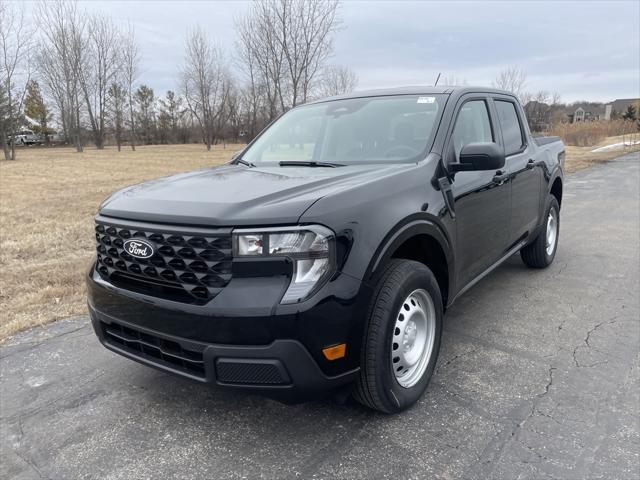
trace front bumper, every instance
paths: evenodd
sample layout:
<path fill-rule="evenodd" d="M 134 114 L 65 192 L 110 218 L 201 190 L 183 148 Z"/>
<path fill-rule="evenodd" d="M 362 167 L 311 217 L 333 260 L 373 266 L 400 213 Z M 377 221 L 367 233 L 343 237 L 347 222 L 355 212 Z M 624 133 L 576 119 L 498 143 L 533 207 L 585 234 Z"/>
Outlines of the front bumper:
<path fill-rule="evenodd" d="M 296 402 L 324 396 L 352 382 L 358 373 L 365 307 L 372 293 L 367 286 L 350 277 L 342 275 L 328 284 L 315 296 L 316 300 L 289 306 L 272 305 L 267 309 L 257 308 L 252 300 L 256 292 L 268 290 L 267 284 L 278 284 L 275 278 L 252 279 L 251 283 L 230 284 L 224 289 L 238 298 L 245 298 L 232 309 L 228 303 L 221 310 L 215 300 L 204 306 L 186 305 L 119 289 L 102 280 L 92 267 L 87 279 L 90 316 L 98 338 L 106 348 L 144 364 L 204 383 L 237 388 L 271 397 L 284 402 Z M 341 359 L 329 362 L 321 353 L 322 348 L 340 343 L 347 343 L 347 355 Z M 263 295 L 260 303 L 269 301 Z"/>

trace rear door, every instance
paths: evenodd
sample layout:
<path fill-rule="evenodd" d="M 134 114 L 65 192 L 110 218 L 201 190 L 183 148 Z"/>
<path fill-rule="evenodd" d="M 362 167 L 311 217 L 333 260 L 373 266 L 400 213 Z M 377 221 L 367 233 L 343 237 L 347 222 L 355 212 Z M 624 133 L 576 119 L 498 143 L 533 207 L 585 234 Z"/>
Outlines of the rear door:
<path fill-rule="evenodd" d="M 506 250 L 508 242 L 511 201 L 511 185 L 505 172 L 493 170 L 457 172 L 451 186 L 454 199 L 456 230 L 456 261 L 457 285 L 464 286 L 500 258 Z M 454 116 L 453 130 L 448 141 L 447 154 L 447 163 L 458 162 L 461 149 L 469 143 L 484 142 L 493 142 L 501 144 L 500 132 L 496 124 L 496 119 L 489 100 L 485 95 L 470 94 L 462 97 L 459 101 Z"/>
<path fill-rule="evenodd" d="M 535 146 L 529 144 L 523 115 L 515 99 L 505 95 L 494 95 L 493 100 L 505 150 L 505 167 L 511 178 L 512 187 L 512 203 L 509 240 L 509 244 L 514 244 L 528 235 L 539 224 L 540 200 L 542 181 L 542 164 L 535 160 Z"/>

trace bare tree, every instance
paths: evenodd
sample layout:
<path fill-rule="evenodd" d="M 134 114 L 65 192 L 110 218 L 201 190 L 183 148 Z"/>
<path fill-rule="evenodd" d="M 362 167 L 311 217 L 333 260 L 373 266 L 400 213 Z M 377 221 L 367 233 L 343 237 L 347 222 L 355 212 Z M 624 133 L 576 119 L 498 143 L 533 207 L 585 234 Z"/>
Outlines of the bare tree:
<path fill-rule="evenodd" d="M 62 0 L 40 3 L 37 12 L 37 19 L 42 37 L 38 50 L 38 61 L 39 73 L 48 92 L 54 99 L 59 112 L 64 131 L 67 138 L 73 138 L 78 153 L 83 151 L 81 128 L 81 116 L 82 98 L 81 75 L 87 51 L 85 39 L 86 17 L 83 13 L 78 11 L 76 3 Z"/>
<path fill-rule="evenodd" d="M 182 87 L 187 105 L 200 126 L 203 140 L 209 151 L 215 142 L 221 126 L 225 121 L 226 105 L 230 87 L 230 78 L 222 51 L 219 47 L 209 39 L 201 28 L 197 27 L 187 34 L 185 58 L 185 63 L 182 75 Z"/>
<path fill-rule="evenodd" d="M 0 115 L 0 140 L 6 160 L 15 160 L 16 156 L 13 135 L 18 128 L 23 111 L 26 88 L 30 78 L 29 61 L 31 46 L 31 34 L 25 25 L 23 9 L 17 9 L 12 5 L 0 0 Z"/>
<path fill-rule="evenodd" d="M 357 75 L 348 67 L 342 66 L 330 65 L 324 69 L 319 84 L 318 93 L 318 97 L 326 97 L 348 93 L 352 92 L 357 87 L 358 81 Z"/>
<path fill-rule="evenodd" d="M 226 112 L 227 126 L 226 124 L 225 139 L 229 134 L 233 141 L 237 143 L 242 132 L 244 121 L 243 117 L 244 113 L 243 108 L 245 107 L 243 93 L 236 86 L 231 86 L 227 99 L 226 106 L 225 105 Z"/>
<path fill-rule="evenodd" d="M 136 145 L 136 123 L 134 107 L 134 97 L 135 85 L 139 75 L 141 57 L 136 39 L 134 30 L 130 27 L 127 33 L 122 39 L 122 62 L 123 82 L 127 95 L 127 99 L 129 107 L 129 115 L 130 141 L 131 149 L 135 151 Z"/>
<path fill-rule="evenodd" d="M 289 94 L 289 102 L 291 107 L 306 102 L 314 85 L 314 81 L 332 52 L 332 34 L 338 26 L 336 15 L 338 0 L 311 1 L 281 0 L 276 2 L 267 0 L 263 0 L 264 4 L 268 6 L 273 16 L 276 27 L 276 37 L 284 54 L 286 68 L 290 83 Z"/>
<path fill-rule="evenodd" d="M 121 44 L 119 32 L 112 21 L 105 17 L 96 15 L 90 18 L 87 30 L 87 41 L 86 60 L 80 72 L 80 83 L 86 104 L 86 108 L 96 147 L 100 149 L 104 148 L 107 109 L 108 91 L 120 69 L 121 63 L 119 48 Z"/>
<path fill-rule="evenodd" d="M 270 120 L 276 117 L 275 96 L 270 88 L 273 84 L 268 81 L 268 69 L 264 58 L 258 57 L 257 53 L 258 49 L 256 39 L 253 33 L 253 27 L 256 22 L 254 18 L 249 16 L 235 20 L 239 38 L 236 42 L 237 63 L 246 80 L 241 92 L 241 103 L 249 138 L 254 138 L 258 131 L 259 117 L 263 115 Z"/>
<path fill-rule="evenodd" d="M 250 96 L 250 102 L 253 106 L 253 115 L 257 115 L 258 103 L 264 102 L 267 112 L 267 121 L 271 121 L 278 115 L 282 97 L 284 70 L 284 55 L 276 39 L 273 24 L 270 17 L 267 2 L 251 4 L 250 11 L 246 16 L 236 19 L 236 26 L 239 37 L 238 42 L 238 49 L 241 68 L 247 77 L 248 83 L 246 94 Z M 255 126 L 256 118 L 250 123 Z"/>
<path fill-rule="evenodd" d="M 315 1 L 279 0 L 258 0 L 251 5 L 247 15 L 236 20 L 236 27 L 239 34 L 238 49 L 240 57 L 244 64 L 244 72 L 247 77 L 251 94 L 255 102 L 259 86 L 266 99 L 269 120 L 275 118 L 278 114 L 311 98 L 319 85 L 326 62 L 332 52 L 333 34 L 339 26 L 337 15 L 338 0 Z"/>
<path fill-rule="evenodd" d="M 523 70 L 516 67 L 509 67 L 500 71 L 500 72 L 492 84 L 494 88 L 505 90 L 514 94 L 520 99 L 524 105 L 526 98 L 524 97 L 527 78 L 526 74 Z"/>

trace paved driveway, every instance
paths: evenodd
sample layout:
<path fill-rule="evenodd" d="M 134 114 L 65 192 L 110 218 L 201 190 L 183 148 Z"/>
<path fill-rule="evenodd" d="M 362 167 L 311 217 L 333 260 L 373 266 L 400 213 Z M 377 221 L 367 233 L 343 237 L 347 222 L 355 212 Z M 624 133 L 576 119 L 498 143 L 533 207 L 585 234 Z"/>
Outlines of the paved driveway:
<path fill-rule="evenodd" d="M 462 297 L 448 313 L 439 367 L 426 396 L 410 411 L 398 416 L 383 416 L 352 404 L 312 403 L 290 407 L 261 398 L 211 390 L 139 365 L 109 352 L 98 344 L 84 316 L 21 334 L 1 349 L 1 478 L 364 478 L 440 478 L 631 479 L 640 477 L 640 404 L 639 209 L 640 155 L 636 154 L 570 176 L 563 204 L 560 244 L 555 263 L 545 271 L 527 270 L 516 256 Z"/>

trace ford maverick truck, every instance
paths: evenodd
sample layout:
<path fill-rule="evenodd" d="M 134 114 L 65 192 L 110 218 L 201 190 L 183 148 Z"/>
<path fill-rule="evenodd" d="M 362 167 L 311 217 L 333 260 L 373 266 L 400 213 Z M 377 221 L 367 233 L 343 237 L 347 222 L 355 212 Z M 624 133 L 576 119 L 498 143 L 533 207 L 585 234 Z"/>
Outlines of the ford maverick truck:
<path fill-rule="evenodd" d="M 329 395 L 344 399 L 348 393 L 369 407 L 389 413 L 402 411 L 416 402 L 427 387 L 437 361 L 443 328 L 443 315 L 453 302 L 501 263 L 518 252 L 527 267 L 546 268 L 554 259 L 558 244 L 563 185 L 564 144 L 556 137 L 533 138 L 518 100 L 507 92 L 485 88 L 457 87 L 415 87 L 353 93 L 298 106 L 283 114 L 226 165 L 154 180 L 123 189 L 104 200 L 95 219 L 96 259 L 88 274 L 88 304 L 94 329 L 103 346 L 132 360 L 197 381 L 262 394 L 288 403 Z"/>

